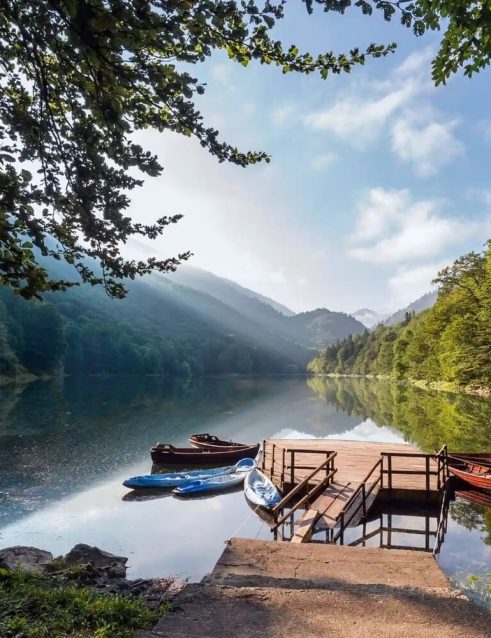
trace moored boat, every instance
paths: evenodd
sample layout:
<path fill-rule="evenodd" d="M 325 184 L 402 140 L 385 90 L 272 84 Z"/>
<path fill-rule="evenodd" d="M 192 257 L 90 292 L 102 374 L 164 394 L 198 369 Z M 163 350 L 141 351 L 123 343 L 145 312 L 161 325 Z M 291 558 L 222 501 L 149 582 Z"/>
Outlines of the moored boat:
<path fill-rule="evenodd" d="M 193 447 L 212 450 L 220 450 L 227 449 L 234 450 L 238 448 L 250 447 L 248 445 L 231 441 L 222 440 L 215 436 L 208 433 L 203 433 L 201 434 L 195 434 L 190 436 L 188 440 Z"/>
<path fill-rule="evenodd" d="M 281 499 L 281 495 L 276 487 L 269 478 L 256 468 L 246 475 L 244 488 L 245 494 L 248 500 L 255 505 L 268 509 L 270 509 L 276 505 Z"/>
<path fill-rule="evenodd" d="M 151 449 L 151 457 L 154 463 L 162 465 L 180 465 L 183 467 L 189 467 L 205 465 L 215 465 L 215 466 L 231 464 L 245 458 L 255 458 L 259 450 L 259 444 L 245 447 L 229 449 L 211 450 L 196 448 L 177 448 L 171 445 L 159 443 Z"/>
<path fill-rule="evenodd" d="M 475 454 L 458 454 L 448 455 L 448 469 L 451 474 L 461 479 L 470 485 L 484 490 L 491 491 L 491 453 L 477 453 Z"/>
<path fill-rule="evenodd" d="M 164 489 L 173 488 L 198 480 L 206 480 L 217 476 L 231 474 L 234 472 L 247 468 L 252 469 L 254 462 L 250 459 L 243 459 L 235 465 L 215 468 L 186 471 L 161 474 L 154 474 L 131 477 L 123 482 L 123 486 L 134 489 Z"/>
<path fill-rule="evenodd" d="M 238 467 L 236 471 L 230 474 L 219 475 L 205 480 L 199 480 L 188 483 L 173 490 L 173 494 L 180 496 L 184 496 L 193 494 L 214 492 L 226 490 L 241 484 L 255 466 L 255 461 L 252 459 L 243 459 L 249 463 Z"/>

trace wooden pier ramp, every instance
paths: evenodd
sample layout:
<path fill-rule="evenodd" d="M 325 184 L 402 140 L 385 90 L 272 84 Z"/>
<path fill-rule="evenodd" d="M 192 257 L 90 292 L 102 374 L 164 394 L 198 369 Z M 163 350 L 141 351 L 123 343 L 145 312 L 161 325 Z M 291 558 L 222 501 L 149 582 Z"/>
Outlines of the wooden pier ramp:
<path fill-rule="evenodd" d="M 272 529 L 277 529 L 289 519 L 292 521 L 294 512 L 304 507 L 305 512 L 292 537 L 292 542 L 307 542 L 313 533 L 322 530 L 338 530 L 333 536 L 334 541 L 342 539 L 346 527 L 355 525 L 366 515 L 380 491 L 387 490 L 394 495 L 420 497 L 439 493 L 446 476 L 446 449 L 434 454 L 425 454 L 410 444 L 368 442 L 327 439 L 270 439 L 263 442 L 262 469 L 275 482 L 285 496 L 274 511 L 275 523 Z"/>

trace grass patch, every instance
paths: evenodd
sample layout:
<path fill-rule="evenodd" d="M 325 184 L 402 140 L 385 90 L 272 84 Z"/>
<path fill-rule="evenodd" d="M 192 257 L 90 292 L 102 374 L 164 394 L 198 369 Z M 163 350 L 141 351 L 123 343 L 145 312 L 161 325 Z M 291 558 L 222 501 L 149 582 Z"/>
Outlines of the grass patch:
<path fill-rule="evenodd" d="M 61 576 L 38 575 L 20 571 L 12 572 L 0 568 L 0 637 L 9 638 L 131 638 L 137 630 L 152 628 L 161 616 L 167 612 L 169 606 L 165 603 L 151 608 L 141 596 L 110 594 L 87 586 L 74 583 L 77 577 L 76 573 L 66 572 Z"/>

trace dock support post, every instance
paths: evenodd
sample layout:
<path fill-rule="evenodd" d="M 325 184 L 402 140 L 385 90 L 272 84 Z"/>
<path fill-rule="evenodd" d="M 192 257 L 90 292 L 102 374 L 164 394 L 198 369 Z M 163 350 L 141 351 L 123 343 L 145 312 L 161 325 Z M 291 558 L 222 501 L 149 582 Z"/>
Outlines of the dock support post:
<path fill-rule="evenodd" d="M 428 454 L 425 459 L 426 479 L 426 496 L 429 496 L 430 490 L 430 458 Z"/>

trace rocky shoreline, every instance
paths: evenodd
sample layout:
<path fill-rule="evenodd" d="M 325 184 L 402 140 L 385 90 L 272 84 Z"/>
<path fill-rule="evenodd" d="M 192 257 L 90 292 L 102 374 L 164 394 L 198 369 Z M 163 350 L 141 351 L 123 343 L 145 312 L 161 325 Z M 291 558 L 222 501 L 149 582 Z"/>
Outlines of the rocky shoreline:
<path fill-rule="evenodd" d="M 0 550 L 0 568 L 9 571 L 20 570 L 53 578 L 59 580 L 65 577 L 75 584 L 94 588 L 112 594 L 139 596 L 143 598 L 148 606 L 157 606 L 172 599 L 182 588 L 186 584 L 171 578 L 157 579 L 140 579 L 130 580 L 126 578 L 127 565 L 127 558 L 115 555 L 85 544 L 76 544 L 65 556 L 55 557 L 48 551 L 33 547 L 17 546 L 6 548 Z"/>

